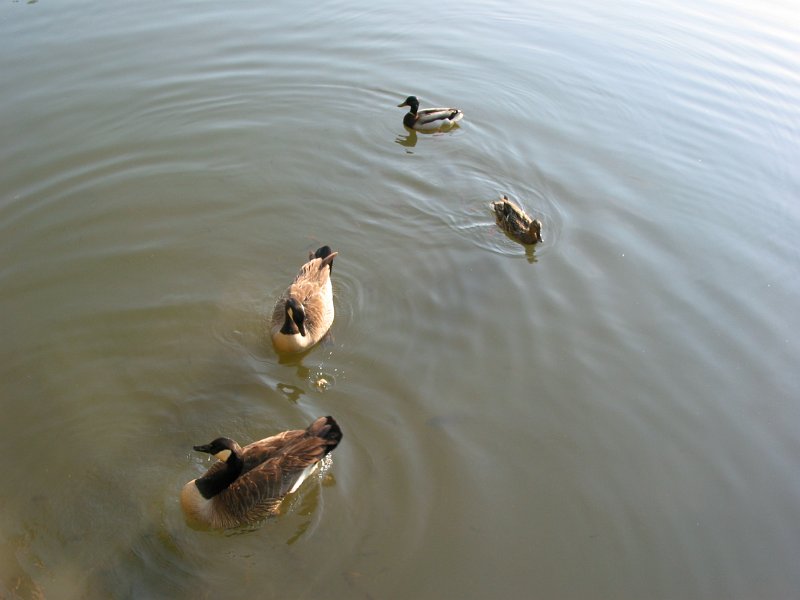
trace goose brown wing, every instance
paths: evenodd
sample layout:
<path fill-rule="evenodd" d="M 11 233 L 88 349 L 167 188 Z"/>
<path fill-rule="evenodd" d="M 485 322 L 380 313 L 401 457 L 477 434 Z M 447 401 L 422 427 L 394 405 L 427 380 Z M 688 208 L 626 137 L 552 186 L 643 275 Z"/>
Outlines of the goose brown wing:
<path fill-rule="evenodd" d="M 281 467 L 288 470 L 297 469 L 301 470 L 320 459 L 337 446 L 342 437 L 342 432 L 335 420 L 329 416 L 317 418 L 307 429 L 288 430 L 252 443 L 244 447 L 242 453 L 244 463 L 243 474 L 275 458 L 279 458 Z"/>
<path fill-rule="evenodd" d="M 260 521 L 274 513 L 283 498 L 280 492 L 282 485 L 282 478 L 280 470 L 275 459 L 271 459 L 257 468 L 249 471 L 241 476 L 214 499 L 217 509 L 217 516 L 222 522 L 222 527 L 230 527 Z"/>
<path fill-rule="evenodd" d="M 275 512 L 283 499 L 308 467 L 312 466 L 327 454 L 330 444 L 328 440 L 316 437 L 307 437 L 305 431 L 285 433 L 300 433 L 299 437 L 287 445 L 273 446 L 268 451 L 273 452 L 277 450 L 278 454 L 244 473 L 218 496 L 218 506 L 224 507 L 224 517 L 220 515 L 227 523 L 251 523 L 264 519 Z"/>
<path fill-rule="evenodd" d="M 268 450 L 274 454 L 268 460 L 240 476 L 234 483 L 245 482 L 249 485 L 255 484 L 262 489 L 267 490 L 270 496 L 282 497 L 291 489 L 306 469 L 319 461 L 328 453 L 335 448 L 341 438 L 341 433 L 334 421 L 332 425 L 326 420 L 330 417 L 321 417 L 306 430 L 297 430 L 285 432 L 274 437 L 284 437 Z"/>
<path fill-rule="evenodd" d="M 265 463 L 279 454 L 285 446 L 289 445 L 296 439 L 303 436 L 306 432 L 305 430 L 289 430 L 261 440 L 252 443 L 243 448 L 243 459 L 244 463 L 243 472 L 247 472 Z"/>

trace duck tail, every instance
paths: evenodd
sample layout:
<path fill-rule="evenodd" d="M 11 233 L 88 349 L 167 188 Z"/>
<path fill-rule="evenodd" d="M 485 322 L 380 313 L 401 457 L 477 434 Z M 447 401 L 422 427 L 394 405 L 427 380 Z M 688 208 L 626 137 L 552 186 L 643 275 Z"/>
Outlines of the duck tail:
<path fill-rule="evenodd" d="M 338 424 L 332 416 L 325 416 L 317 419 L 308 427 L 307 432 L 310 436 L 321 438 L 327 442 L 325 454 L 330 452 L 337 447 L 343 436 L 342 432 Z"/>

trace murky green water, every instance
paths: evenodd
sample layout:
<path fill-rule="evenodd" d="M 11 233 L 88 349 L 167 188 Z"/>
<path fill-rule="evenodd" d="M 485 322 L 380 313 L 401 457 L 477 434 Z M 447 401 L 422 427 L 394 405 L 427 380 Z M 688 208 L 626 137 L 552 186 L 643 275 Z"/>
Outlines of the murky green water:
<path fill-rule="evenodd" d="M 800 15 L 794 2 L 542 3 L 132 3 L 40 2 L 0 5 L 0 240 L 1 387 L 0 596 L 14 598 L 794 598 L 800 589 L 800 341 L 800 266 L 797 237 L 800 220 Z M 179 488 L 209 464 L 190 448 L 223 433 L 244 443 L 308 423 L 322 414 L 334 414 L 346 434 L 326 475 L 304 486 L 281 517 L 252 532 L 233 536 L 196 532 L 185 525 L 178 503 Z M 340 252 L 334 272 L 337 317 L 330 340 L 299 361 L 278 361 L 266 334 L 264 319 L 306 255 L 324 242 Z M 544 222 L 545 243 L 528 254 L 496 230 L 487 203 L 504 192 Z M 396 105 L 411 93 L 426 106 L 458 106 L 467 113 L 460 129 L 445 135 L 409 135 Z"/>

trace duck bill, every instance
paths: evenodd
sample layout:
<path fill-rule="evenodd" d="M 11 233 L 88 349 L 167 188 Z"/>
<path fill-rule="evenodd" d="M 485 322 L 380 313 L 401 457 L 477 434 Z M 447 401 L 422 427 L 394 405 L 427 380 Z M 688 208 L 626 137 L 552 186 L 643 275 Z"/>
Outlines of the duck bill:
<path fill-rule="evenodd" d="M 410 106 L 407 102 L 403 102 L 403 103 L 397 105 L 397 107 L 403 107 Z"/>

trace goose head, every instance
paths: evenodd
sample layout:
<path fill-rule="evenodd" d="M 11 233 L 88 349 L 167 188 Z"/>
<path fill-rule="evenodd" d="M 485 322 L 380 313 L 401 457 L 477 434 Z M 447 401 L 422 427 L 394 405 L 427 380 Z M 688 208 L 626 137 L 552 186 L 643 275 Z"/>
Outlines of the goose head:
<path fill-rule="evenodd" d="M 219 494 L 238 478 L 243 469 L 242 448 L 233 440 L 224 437 L 220 437 L 205 445 L 193 446 L 194 451 L 209 453 L 225 464 L 214 472 L 210 470 L 203 476 L 192 481 L 203 499 L 208 500 Z"/>
<path fill-rule="evenodd" d="M 212 455 L 224 462 L 229 462 L 231 456 L 240 457 L 242 452 L 240 447 L 237 442 L 228 438 L 220 437 L 205 445 L 192 446 L 195 451 L 207 453 Z"/>
<path fill-rule="evenodd" d="M 287 298 L 285 305 L 285 320 L 280 332 L 287 335 L 291 335 L 298 333 L 305 338 L 306 333 L 305 324 L 305 310 L 302 304 L 295 298 Z"/>

